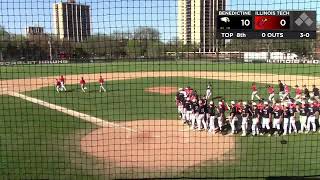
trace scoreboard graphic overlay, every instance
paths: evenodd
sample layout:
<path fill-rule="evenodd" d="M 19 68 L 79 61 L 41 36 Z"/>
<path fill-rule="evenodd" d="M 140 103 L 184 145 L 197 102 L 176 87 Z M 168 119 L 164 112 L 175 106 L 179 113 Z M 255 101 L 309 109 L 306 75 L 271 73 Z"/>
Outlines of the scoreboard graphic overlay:
<path fill-rule="evenodd" d="M 317 24 L 316 15 L 316 11 L 218 11 L 217 20 L 217 31 L 216 29 L 218 39 L 316 39 L 316 30 Z"/>

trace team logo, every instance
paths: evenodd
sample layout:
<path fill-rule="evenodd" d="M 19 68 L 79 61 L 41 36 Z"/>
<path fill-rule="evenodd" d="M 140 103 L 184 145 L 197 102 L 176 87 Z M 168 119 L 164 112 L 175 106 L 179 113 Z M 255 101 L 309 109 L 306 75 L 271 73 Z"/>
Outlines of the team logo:
<path fill-rule="evenodd" d="M 229 23 L 230 22 L 230 18 L 228 17 L 224 17 L 220 18 L 221 21 L 225 23 Z"/>
<path fill-rule="evenodd" d="M 269 20 L 268 18 L 262 18 L 258 24 L 259 27 L 264 27 L 265 25 Z"/>

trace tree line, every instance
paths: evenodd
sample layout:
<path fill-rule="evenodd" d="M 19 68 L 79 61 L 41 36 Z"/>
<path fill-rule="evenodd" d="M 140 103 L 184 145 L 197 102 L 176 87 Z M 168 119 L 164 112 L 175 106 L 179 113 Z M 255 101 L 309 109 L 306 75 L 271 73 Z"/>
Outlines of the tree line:
<path fill-rule="evenodd" d="M 91 36 L 82 42 L 76 42 L 58 39 L 54 36 L 48 34 L 32 35 L 21 35 L 11 34 L 2 27 L 0 27 L 0 60 L 22 59 L 33 60 L 45 60 L 50 58 L 50 50 L 53 59 L 61 58 L 61 53 L 68 58 L 80 59 L 97 58 L 105 59 L 134 58 L 167 58 L 167 52 L 198 52 L 200 44 L 184 44 L 176 37 L 166 41 L 160 39 L 161 34 L 156 28 L 150 27 L 139 27 L 130 32 L 114 32 L 110 34 L 104 34 L 98 33 Z M 305 57 L 315 52 L 317 40 L 250 40 L 236 39 L 223 42 L 218 49 L 225 52 L 236 51 L 280 51 L 293 52 Z"/>
<path fill-rule="evenodd" d="M 199 46 L 193 45 L 185 45 L 176 38 L 165 42 L 160 39 L 160 33 L 157 29 L 150 27 L 138 27 L 132 32 L 114 32 L 110 34 L 104 34 L 98 33 L 91 36 L 82 42 L 76 42 L 58 39 L 55 36 L 47 34 L 33 35 L 15 35 L 8 32 L 2 27 L 0 27 L 0 59 L 7 59 L 5 60 L 16 59 L 41 60 L 50 58 L 50 48 L 53 59 L 60 58 L 61 54 L 67 58 L 81 59 L 96 58 L 106 59 L 115 58 L 158 58 L 165 57 L 167 52 L 180 52 L 195 51 Z"/>

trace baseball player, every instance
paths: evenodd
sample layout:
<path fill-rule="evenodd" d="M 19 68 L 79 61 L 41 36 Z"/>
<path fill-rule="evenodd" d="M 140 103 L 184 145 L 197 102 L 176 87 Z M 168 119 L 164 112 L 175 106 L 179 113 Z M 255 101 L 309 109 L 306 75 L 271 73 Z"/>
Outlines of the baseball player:
<path fill-rule="evenodd" d="M 284 85 L 281 80 L 277 81 L 279 82 L 279 93 L 280 99 L 282 102 L 283 98 L 285 92 L 285 88 Z"/>
<path fill-rule="evenodd" d="M 261 100 L 260 99 L 257 105 L 256 103 L 257 108 L 261 111 L 263 110 L 264 106 L 264 102 Z"/>
<path fill-rule="evenodd" d="M 209 85 L 207 86 L 206 95 L 205 97 L 208 101 L 212 95 L 212 89 L 211 85 Z"/>
<path fill-rule="evenodd" d="M 231 134 L 233 134 L 237 133 L 237 130 L 236 123 L 240 120 L 241 116 L 241 112 L 242 112 L 240 103 L 237 103 L 237 104 L 233 101 L 231 101 L 231 110 L 229 118 L 230 123 L 231 127 Z"/>
<path fill-rule="evenodd" d="M 314 84 L 313 87 L 313 95 L 315 100 L 318 101 L 319 101 L 319 97 L 320 95 L 319 90 Z"/>
<path fill-rule="evenodd" d="M 296 113 L 297 115 L 296 105 L 293 103 L 292 102 L 289 106 L 289 111 L 290 115 L 289 122 L 289 134 L 293 133 L 292 132 L 292 128 L 295 134 L 296 132 L 297 134 L 296 121 Z"/>
<path fill-rule="evenodd" d="M 285 92 L 282 98 L 282 100 L 285 100 L 290 98 L 290 90 L 289 86 L 285 84 L 285 88 L 284 91 L 285 89 L 284 93 Z"/>
<path fill-rule="evenodd" d="M 185 117 L 184 115 L 184 120 L 189 124 L 191 124 L 192 112 L 192 104 L 190 100 L 190 98 L 187 98 L 185 103 L 184 104 L 184 113 Z"/>
<path fill-rule="evenodd" d="M 310 97 L 310 92 L 306 86 L 306 85 L 303 86 L 304 90 L 304 95 L 306 99 L 309 99 Z"/>
<path fill-rule="evenodd" d="M 231 101 L 231 110 L 229 118 L 230 123 L 231 127 L 231 134 L 235 134 L 236 132 L 236 125 L 235 125 L 238 120 L 237 115 L 237 109 L 236 105 L 234 101 Z"/>
<path fill-rule="evenodd" d="M 261 99 L 258 94 L 258 91 L 255 83 L 252 83 L 251 90 L 252 88 L 252 92 L 251 99 L 253 102 L 254 98 L 255 96 L 259 101 Z"/>
<path fill-rule="evenodd" d="M 61 83 L 59 79 L 56 79 L 55 88 L 56 86 L 56 90 L 59 94 L 61 87 Z"/>
<path fill-rule="evenodd" d="M 175 98 L 176 104 L 178 111 L 179 116 L 185 125 L 186 122 L 183 117 L 184 117 L 184 109 L 183 111 L 184 107 L 184 94 L 181 93 L 182 88 L 180 88 L 177 93 Z"/>
<path fill-rule="evenodd" d="M 302 97 L 302 90 L 298 85 L 294 86 L 296 87 L 295 92 L 296 95 L 295 98 L 296 101 L 300 101 Z"/>
<path fill-rule="evenodd" d="M 252 115 L 252 128 L 251 126 L 252 131 L 252 135 L 255 136 L 259 134 L 259 128 L 258 126 L 261 112 L 257 107 L 257 105 L 254 101 L 252 104 L 253 108 Z"/>
<path fill-rule="evenodd" d="M 243 102 L 243 108 L 240 110 L 242 110 L 241 114 L 242 118 L 242 126 L 241 124 L 242 131 L 242 135 L 240 136 L 245 136 L 247 135 L 248 125 L 248 120 L 251 116 L 252 118 L 252 111 L 251 107 L 246 103 L 248 102 Z"/>
<path fill-rule="evenodd" d="M 283 128 L 284 132 L 283 135 L 287 135 L 289 122 L 290 116 L 289 108 L 289 104 L 288 103 L 284 103 L 284 107 L 283 118 Z"/>
<path fill-rule="evenodd" d="M 271 107 L 270 107 L 268 102 L 264 102 L 264 107 L 261 112 L 262 120 L 262 129 L 264 134 L 269 133 L 270 129 L 270 125 L 269 125 L 271 121 L 272 117 L 272 111 L 273 111 Z M 271 135 L 270 133 L 269 136 Z"/>
<path fill-rule="evenodd" d="M 198 113 L 197 122 L 198 130 L 201 131 L 201 127 L 203 126 L 204 130 L 208 130 L 205 118 L 206 111 L 206 107 L 204 106 L 206 106 L 202 100 L 199 100 L 199 107 L 197 111 Z"/>
<path fill-rule="evenodd" d="M 209 131 L 207 132 L 211 133 L 214 132 L 217 128 L 215 126 L 216 112 L 216 108 L 213 101 L 210 101 L 208 109 L 209 119 Z"/>
<path fill-rule="evenodd" d="M 276 135 L 279 135 L 281 130 L 281 120 L 283 117 L 283 113 L 282 106 L 278 103 L 276 103 L 273 110 L 274 119 L 273 122 L 273 129 L 277 129 L 276 130 L 274 134 Z"/>
<path fill-rule="evenodd" d="M 225 115 L 226 107 L 223 101 L 219 101 L 218 108 L 218 124 L 220 133 L 222 131 L 222 127 L 224 123 L 225 119 Z"/>
<path fill-rule="evenodd" d="M 87 88 L 85 86 L 86 83 L 83 77 L 81 77 L 80 84 L 80 85 L 82 92 L 87 92 L 85 91 Z"/>
<path fill-rule="evenodd" d="M 61 88 L 60 86 L 61 91 L 67 91 L 65 87 L 66 80 L 65 79 L 63 75 L 61 75 L 59 79 L 61 84 Z"/>
<path fill-rule="evenodd" d="M 193 99 L 192 102 L 192 113 L 191 117 L 192 129 L 194 129 L 195 131 L 196 127 L 196 120 L 198 119 L 199 113 L 199 109 L 200 107 L 198 103 L 197 99 Z M 200 127 L 201 130 L 201 124 L 197 124 L 198 128 Z"/>
<path fill-rule="evenodd" d="M 104 78 L 103 80 L 102 76 L 100 76 L 99 81 L 98 81 L 100 86 L 99 89 L 100 94 L 102 91 L 106 92 L 106 90 L 103 85 L 104 83 Z"/>
<path fill-rule="evenodd" d="M 271 102 L 275 103 L 274 96 L 275 96 L 274 91 L 275 93 L 274 88 L 274 87 L 270 85 L 269 85 L 267 89 L 267 91 L 269 95 L 268 100 Z"/>
<path fill-rule="evenodd" d="M 311 130 L 314 132 L 316 132 L 315 116 L 317 109 L 314 105 L 314 103 L 311 99 L 309 102 L 308 110 L 307 119 L 307 132 L 310 132 L 311 128 L 311 124 L 312 126 L 313 129 Z"/>
<path fill-rule="evenodd" d="M 307 117 L 309 108 L 308 107 L 305 101 L 302 101 L 300 106 L 297 108 L 300 116 L 299 115 L 300 119 L 300 122 L 301 126 L 300 133 L 303 133 L 305 129 L 306 131 L 307 129 L 307 124 L 306 126 L 307 121 Z"/>
<path fill-rule="evenodd" d="M 183 94 L 184 98 L 187 98 L 187 94 L 185 90 L 183 88 L 179 88 L 179 90 L 178 90 L 180 94 Z"/>
<path fill-rule="evenodd" d="M 185 89 L 185 91 L 187 95 L 187 97 L 190 97 L 193 91 L 193 89 L 189 86 L 188 85 Z"/>

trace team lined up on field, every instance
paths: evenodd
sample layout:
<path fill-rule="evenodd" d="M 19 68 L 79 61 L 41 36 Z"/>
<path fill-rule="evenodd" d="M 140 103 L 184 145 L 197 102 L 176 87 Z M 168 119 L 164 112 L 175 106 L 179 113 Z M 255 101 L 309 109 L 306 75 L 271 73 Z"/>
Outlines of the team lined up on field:
<path fill-rule="evenodd" d="M 316 132 L 316 119 L 319 115 L 320 104 L 319 97 L 319 89 L 314 86 L 311 94 L 305 85 L 303 90 L 298 86 L 296 86 L 294 99 L 290 97 L 290 90 L 288 86 L 279 81 L 279 100 L 275 100 L 275 91 L 273 86 L 268 86 L 267 91 L 269 95 L 268 101 L 263 101 L 258 94 L 258 90 L 254 82 L 251 87 L 252 91 L 251 102 L 239 101 L 240 102 L 231 101 L 230 105 L 223 100 L 220 100 L 216 106 L 213 101 L 209 101 L 212 95 L 211 86 L 208 86 L 205 96 L 199 97 L 196 91 L 189 87 L 182 89 L 181 87 L 176 96 L 176 103 L 181 119 L 184 124 L 189 124 L 193 130 L 206 130 L 210 133 L 215 133 L 230 130 L 226 125 L 229 124 L 231 129 L 230 134 L 235 134 L 242 131 L 242 136 L 245 136 L 250 133 L 253 135 L 259 135 L 268 134 L 270 137 L 272 134 L 277 135 L 281 134 L 285 135 L 299 132 L 301 133 Z M 301 128 L 297 129 L 296 123 L 300 122 Z M 254 102 L 255 96 L 259 101 L 258 103 Z"/>
<path fill-rule="evenodd" d="M 60 77 L 56 79 L 55 88 L 58 93 L 63 91 L 67 91 L 66 86 L 65 88 L 66 80 L 65 78 L 62 74 Z M 106 90 L 104 86 L 104 80 L 101 75 L 98 81 L 99 85 L 99 92 L 106 92 Z M 86 86 L 86 82 L 84 78 L 85 77 L 81 77 L 80 81 L 79 82 L 81 91 L 84 92 L 86 92 L 87 88 Z"/>

